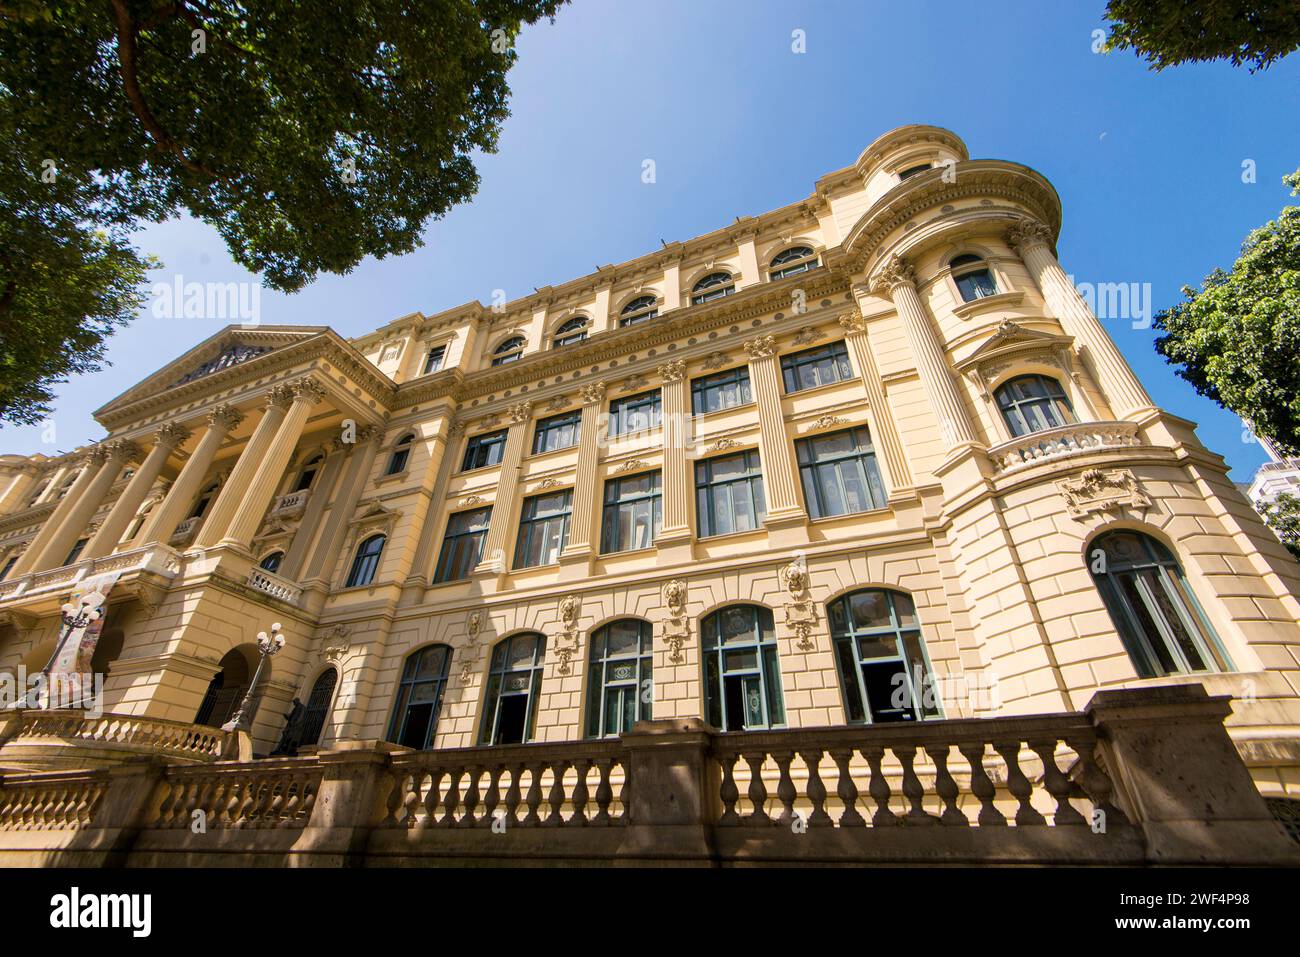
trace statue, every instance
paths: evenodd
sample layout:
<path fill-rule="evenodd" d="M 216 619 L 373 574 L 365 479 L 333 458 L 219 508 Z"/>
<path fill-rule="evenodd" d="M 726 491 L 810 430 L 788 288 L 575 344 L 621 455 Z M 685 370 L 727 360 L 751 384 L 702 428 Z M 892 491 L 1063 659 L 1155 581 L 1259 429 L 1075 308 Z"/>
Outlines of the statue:
<path fill-rule="evenodd" d="M 270 752 L 271 756 L 295 756 L 301 743 L 306 716 L 306 709 L 296 697 L 292 701 L 291 707 L 285 718 L 285 726 L 275 748 Z"/>

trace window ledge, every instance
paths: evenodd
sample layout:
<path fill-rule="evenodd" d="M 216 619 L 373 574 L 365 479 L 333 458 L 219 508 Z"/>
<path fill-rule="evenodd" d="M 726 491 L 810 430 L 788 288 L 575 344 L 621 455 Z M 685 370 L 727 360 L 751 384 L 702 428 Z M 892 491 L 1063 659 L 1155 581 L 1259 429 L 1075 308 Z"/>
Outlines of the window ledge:
<path fill-rule="evenodd" d="M 804 396 L 846 384 L 862 381 L 860 376 L 855 376 L 833 382 L 798 390 L 793 392 L 784 392 L 784 397 Z"/>
<path fill-rule="evenodd" d="M 830 523 L 843 520 L 847 518 L 852 518 L 890 513 L 892 512 L 892 508 L 887 505 L 860 511 L 849 512 L 830 516 L 812 517 L 810 516 L 809 520 L 811 524 L 819 524 Z"/>
<path fill-rule="evenodd" d="M 375 485 L 381 485 L 399 482 L 408 478 L 410 472 L 409 467 L 398 472 L 392 473 L 387 473 L 381 476 L 376 480 Z"/>
<path fill-rule="evenodd" d="M 720 416 L 724 414 L 753 408 L 757 406 L 757 402 L 753 400 L 748 402 L 739 404 L 722 409 L 702 412 L 691 411 L 692 418 L 699 419 L 706 419 L 713 416 Z"/>
<path fill-rule="evenodd" d="M 952 309 L 952 314 L 959 319 L 966 319 L 986 312 L 1021 304 L 1024 297 L 1023 293 L 1013 291 L 992 295 L 961 304 Z"/>

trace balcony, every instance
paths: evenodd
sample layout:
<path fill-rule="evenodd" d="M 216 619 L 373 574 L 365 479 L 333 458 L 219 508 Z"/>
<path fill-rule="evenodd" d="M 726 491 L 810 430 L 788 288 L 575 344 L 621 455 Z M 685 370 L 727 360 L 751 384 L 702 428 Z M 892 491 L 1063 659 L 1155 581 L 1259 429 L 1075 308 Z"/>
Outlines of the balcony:
<path fill-rule="evenodd" d="M 55 569 L 31 573 L 15 579 L 0 582 L 0 603 L 43 597 L 54 598 L 72 588 L 85 579 L 114 571 L 123 577 L 148 573 L 168 579 L 174 578 L 180 570 L 181 559 L 178 553 L 170 547 L 158 544 L 150 545 L 93 559 L 89 559 Z"/>
<path fill-rule="evenodd" d="M 279 497 L 273 504 L 268 514 L 267 518 L 286 519 L 295 518 L 304 512 L 311 493 L 310 489 L 304 489 Z"/>
<path fill-rule="evenodd" d="M 216 760 L 221 753 L 227 735 L 216 729 L 172 721 L 125 715 L 86 716 L 85 712 L 68 710 L 19 710 L 5 713 L 0 720 L 0 766 L 7 768 L 49 769 L 79 769 L 110 766 L 123 760 L 144 755 L 157 755 L 174 764 L 201 764 Z"/>
<path fill-rule="evenodd" d="M 1042 464 L 1104 451 L 1137 447 L 1143 444 L 1138 434 L 1138 427 L 1135 423 L 1119 421 L 1105 421 L 1073 424 L 1033 433 L 993 447 L 987 452 L 993 463 L 995 475 L 1001 476 Z"/>
<path fill-rule="evenodd" d="M 250 572 L 246 582 L 249 587 L 291 605 L 297 605 L 302 593 L 302 588 L 296 583 L 258 567 L 253 567 Z"/>
<path fill-rule="evenodd" d="M 203 520 L 201 516 L 194 516 L 184 520 L 177 526 L 168 543 L 173 546 L 179 546 L 187 544 L 194 538 Z"/>

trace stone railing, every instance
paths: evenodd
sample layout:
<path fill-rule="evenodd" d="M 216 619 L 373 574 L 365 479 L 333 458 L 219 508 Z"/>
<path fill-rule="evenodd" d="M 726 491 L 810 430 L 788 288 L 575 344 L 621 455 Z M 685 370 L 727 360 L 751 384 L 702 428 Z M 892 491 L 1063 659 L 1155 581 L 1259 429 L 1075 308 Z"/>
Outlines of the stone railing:
<path fill-rule="evenodd" d="M 1300 864 L 1300 847 L 1271 816 L 1222 724 L 1231 707 L 1198 684 L 1100 692 L 1084 713 L 954 720 L 920 724 L 719 734 L 695 718 L 642 722 L 621 739 L 421 752 L 359 741 L 300 758 L 175 767 L 154 760 L 82 774 L 10 775 L 0 779 L 0 818 L 41 833 L 12 836 L 0 826 L 0 864 L 123 864 L 136 866 L 622 864 Z"/>
<path fill-rule="evenodd" d="M 1044 463 L 1105 450 L 1129 448 L 1142 445 L 1136 423 L 1118 421 L 1076 423 L 1033 433 L 993 447 L 988 452 L 996 474 L 1004 474 Z"/>
<path fill-rule="evenodd" d="M 110 572 L 117 572 L 124 575 L 135 572 L 150 572 L 166 578 L 174 578 L 180 569 L 180 555 L 169 547 L 158 543 L 27 575 L 0 583 L 0 601 L 56 591 L 65 591 L 86 578 Z"/>
<path fill-rule="evenodd" d="M 189 542 L 195 535 L 203 520 L 202 516 L 195 516 L 186 519 L 178 525 L 169 540 L 171 544 L 184 544 Z"/>
<path fill-rule="evenodd" d="M 253 567 L 250 571 L 247 582 L 250 587 L 289 604 L 297 604 L 302 592 L 301 587 L 296 583 L 258 567 Z"/>
<path fill-rule="evenodd" d="M 13 733 L 7 738 L 16 746 L 36 744 L 42 739 L 55 739 L 71 745 L 97 746 L 112 751 L 134 751 L 144 754 L 157 754 L 168 758 L 206 762 L 217 759 L 223 751 L 226 735 L 216 729 L 180 722 L 136 716 L 112 714 L 89 718 L 82 710 L 27 710 L 18 715 Z"/>
<path fill-rule="evenodd" d="M 281 518 L 290 517 L 304 510 L 310 495 L 310 489 L 303 489 L 280 497 L 274 502 L 267 516 Z"/>

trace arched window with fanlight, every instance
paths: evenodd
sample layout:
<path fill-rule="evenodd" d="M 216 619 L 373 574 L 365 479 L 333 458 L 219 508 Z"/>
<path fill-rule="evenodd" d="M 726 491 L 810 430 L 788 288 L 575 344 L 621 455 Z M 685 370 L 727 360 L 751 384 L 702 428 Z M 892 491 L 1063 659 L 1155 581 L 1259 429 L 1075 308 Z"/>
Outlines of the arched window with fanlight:
<path fill-rule="evenodd" d="M 1013 438 L 1075 423 L 1076 419 L 1071 402 L 1057 380 L 1043 375 L 1031 374 L 1010 379 L 995 390 L 995 399 Z"/>
<path fill-rule="evenodd" d="M 608 624 L 593 632 L 590 641 L 590 674 L 588 680 L 588 736 L 593 737 L 613 737 L 629 732 L 636 721 L 652 719 L 652 629 L 648 622 L 638 619 L 623 619 Z"/>
<path fill-rule="evenodd" d="M 846 595 L 828 605 L 828 614 L 847 721 L 852 724 L 910 721 L 940 717 L 939 702 L 914 605 L 906 593 L 871 588 Z"/>
<path fill-rule="evenodd" d="M 1198 672 L 1216 672 L 1233 670 L 1225 650 L 1189 585 L 1177 559 L 1167 547 L 1153 537 L 1134 531 L 1111 531 L 1098 536 L 1089 546 L 1086 560 L 1112 620 L 1139 675 L 1144 678 Z"/>
<path fill-rule="evenodd" d="M 293 489 L 294 492 L 310 489 L 313 485 L 324 459 L 323 454 L 317 454 L 307 461 L 300 472 L 298 479 Z"/>
<path fill-rule="evenodd" d="M 779 253 L 770 260 L 770 280 L 775 281 L 817 268 L 820 264 L 819 258 L 811 247 L 804 245 L 791 247 Z"/>
<path fill-rule="evenodd" d="M 515 336 L 507 339 L 495 348 L 491 361 L 491 365 L 498 366 L 517 361 L 522 357 L 526 341 L 523 336 Z"/>
<path fill-rule="evenodd" d="M 394 446 L 384 475 L 397 475 L 407 470 L 411 448 L 415 438 L 414 433 L 406 433 L 400 437 Z"/>
<path fill-rule="evenodd" d="M 713 301 L 735 293 L 736 289 L 733 277 L 729 272 L 718 271 L 709 274 L 697 281 L 693 287 L 691 301 L 693 305 L 697 305 Z"/>
<path fill-rule="evenodd" d="M 333 668 L 327 668 L 315 681 L 305 706 L 302 721 L 300 739 L 297 743 L 297 747 L 313 747 L 318 744 L 327 719 L 338 679 L 338 672 Z"/>
<path fill-rule="evenodd" d="M 452 650 L 448 645 L 438 644 L 415 651 L 406 658 L 398 688 L 388 739 L 397 744 L 421 750 L 431 748 L 436 735 L 437 725 L 446 687 Z"/>
<path fill-rule="evenodd" d="M 368 585 L 372 582 L 377 571 L 386 539 L 384 534 L 376 534 L 365 539 L 358 547 L 344 587 L 356 587 Z"/>
<path fill-rule="evenodd" d="M 553 341 L 553 346 L 557 348 L 576 343 L 587 338 L 590 321 L 585 317 L 574 317 L 561 324 L 556 331 Z"/>
<path fill-rule="evenodd" d="M 620 327 L 629 326 L 655 318 L 658 314 L 657 299 L 654 295 L 643 295 L 635 298 L 622 307 L 620 314 Z"/>
<path fill-rule="evenodd" d="M 486 745 L 524 743 L 533 739 L 547 638 L 539 633 L 524 633 L 505 638 L 494 647 L 490 664 L 479 742 Z"/>
<path fill-rule="evenodd" d="M 725 607 L 706 617 L 701 623 L 701 636 L 704 659 L 705 696 L 705 716 L 710 724 L 722 731 L 755 730 L 785 725 L 785 716 L 777 646 L 772 612 L 764 607 L 744 604 Z"/>
<path fill-rule="evenodd" d="M 954 281 L 964 302 L 970 302 L 997 294 L 998 289 L 992 273 L 984 259 L 975 254 L 965 254 L 954 257 L 948 264 Z"/>

